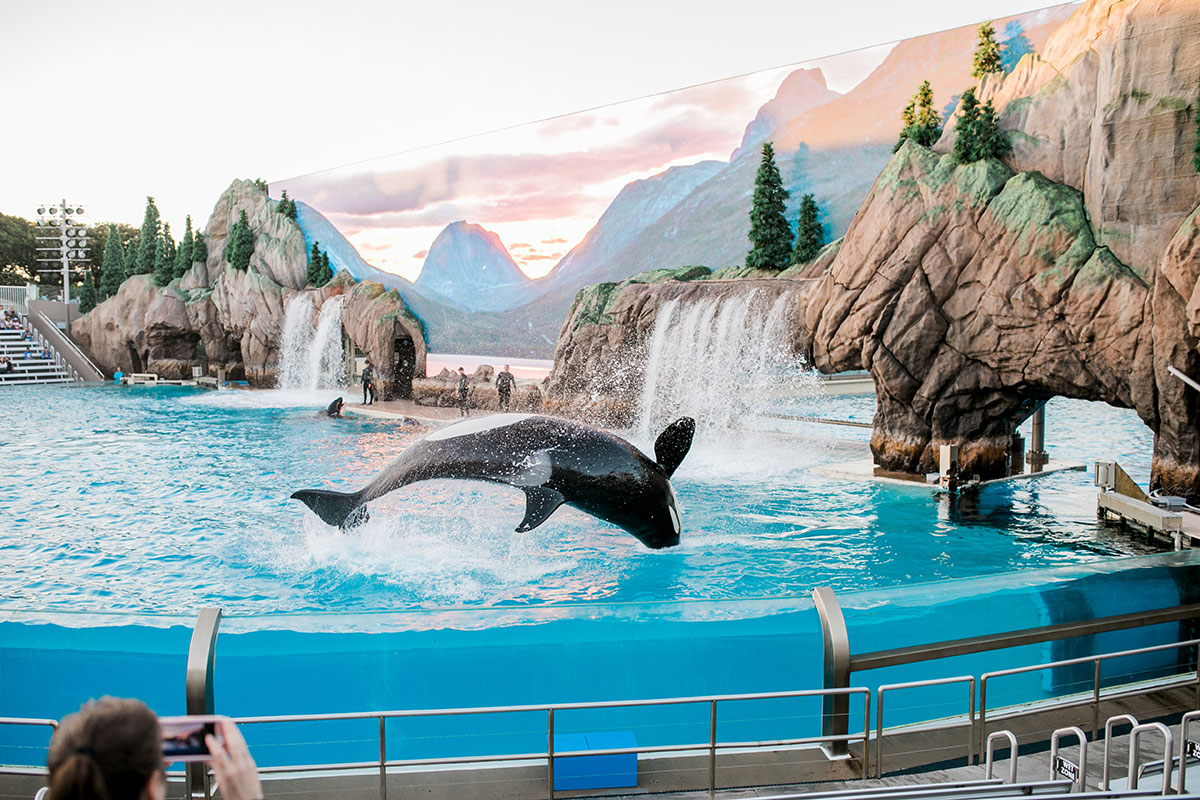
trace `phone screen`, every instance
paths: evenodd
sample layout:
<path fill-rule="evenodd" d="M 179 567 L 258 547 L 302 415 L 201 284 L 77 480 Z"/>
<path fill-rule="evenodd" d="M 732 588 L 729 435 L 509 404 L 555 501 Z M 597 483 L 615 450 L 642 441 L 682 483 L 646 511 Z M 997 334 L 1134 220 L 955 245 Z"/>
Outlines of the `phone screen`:
<path fill-rule="evenodd" d="M 162 753 L 165 761 L 187 761 L 206 760 L 211 756 L 205 739 L 206 735 L 215 735 L 215 717 L 178 717 L 159 719 L 162 732 Z"/>

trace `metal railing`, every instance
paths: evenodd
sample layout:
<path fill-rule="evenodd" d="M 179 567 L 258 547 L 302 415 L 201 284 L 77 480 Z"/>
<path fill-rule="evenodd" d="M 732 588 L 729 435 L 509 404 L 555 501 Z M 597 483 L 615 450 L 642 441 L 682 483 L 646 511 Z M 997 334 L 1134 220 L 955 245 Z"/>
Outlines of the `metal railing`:
<path fill-rule="evenodd" d="M 379 761 L 268 767 L 259 769 L 264 774 L 379 768 L 380 798 L 387 798 L 386 776 L 389 768 L 478 764 L 500 762 L 545 761 L 547 765 L 547 797 L 554 799 L 554 767 L 556 759 L 564 758 L 634 754 L 707 753 L 708 791 L 711 798 L 719 787 L 716 780 L 717 753 L 767 747 L 786 747 L 821 744 L 829 740 L 826 735 L 751 741 L 721 741 L 718 731 L 718 706 L 722 703 L 837 695 L 862 697 L 864 712 L 862 733 L 844 735 L 842 742 L 861 742 L 864 755 L 861 765 L 862 778 L 868 777 L 871 693 L 868 688 L 851 688 L 832 690 L 819 689 L 784 692 L 706 696 L 584 703 L 549 704 L 495 707 L 409 710 L 331 714 L 317 714 L 235 718 L 238 725 L 378 719 Z M 543 751 L 432 758 L 388 759 L 386 749 L 386 720 L 433 717 L 541 713 L 546 715 L 547 748 Z M 709 706 L 709 738 L 706 742 L 558 752 L 554 748 L 555 715 L 567 711 L 693 705 Z"/>
<path fill-rule="evenodd" d="M 875 760 L 875 778 L 882 777 L 883 747 L 885 732 L 883 723 L 884 699 L 885 693 L 891 691 L 961 683 L 968 683 L 967 764 L 974 764 L 975 722 L 975 691 L 976 679 L 972 676 L 961 676 L 883 685 L 876 690 L 876 737 Z"/>
<path fill-rule="evenodd" d="M 1100 702 L 1120 697 L 1133 696 L 1180 686 L 1200 686 L 1200 659 L 1196 663 L 1188 678 L 1180 680 L 1156 682 L 1152 688 L 1123 686 L 1105 696 L 1101 683 L 1101 666 L 1105 661 L 1150 653 L 1195 646 L 1200 643 L 1200 639 L 1191 639 L 1178 642 L 1063 660 L 985 673 L 980 677 L 979 724 L 980 736 L 985 734 L 987 719 L 987 682 L 1003 677 L 1082 664 L 1093 664 L 1092 690 L 1089 698 L 1068 698 L 1041 705 L 1033 709 L 1019 709 L 1004 715 L 1003 719 L 1009 719 L 1041 712 L 1052 706 L 1055 710 L 1091 705 L 1093 709 L 1092 738 L 1097 735 L 1099 726 Z"/>

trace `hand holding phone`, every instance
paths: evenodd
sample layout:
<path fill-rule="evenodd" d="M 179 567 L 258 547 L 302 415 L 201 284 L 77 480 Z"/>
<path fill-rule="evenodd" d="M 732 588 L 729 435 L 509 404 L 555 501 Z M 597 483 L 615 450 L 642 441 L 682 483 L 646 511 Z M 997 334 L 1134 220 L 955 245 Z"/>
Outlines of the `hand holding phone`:
<path fill-rule="evenodd" d="M 222 717 L 217 719 L 215 733 L 206 736 L 206 744 L 212 755 L 211 767 L 218 780 L 218 790 L 225 800 L 262 800 L 263 793 L 256 766 L 243 737 L 232 720 Z"/>
<path fill-rule="evenodd" d="M 207 737 L 217 732 L 216 726 L 220 716 L 189 716 L 160 718 L 159 722 L 162 734 L 162 753 L 165 762 L 185 761 L 207 761 L 211 759 Z"/>

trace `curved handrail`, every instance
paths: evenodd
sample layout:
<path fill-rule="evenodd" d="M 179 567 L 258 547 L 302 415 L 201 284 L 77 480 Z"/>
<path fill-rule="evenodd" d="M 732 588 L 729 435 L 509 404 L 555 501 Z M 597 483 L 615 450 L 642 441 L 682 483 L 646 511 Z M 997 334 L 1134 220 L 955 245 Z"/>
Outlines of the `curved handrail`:
<path fill-rule="evenodd" d="M 1127 714 L 1120 714 L 1109 718 L 1105 724 L 1105 743 L 1100 791 L 1109 791 L 1110 759 L 1110 749 L 1112 741 L 1112 730 L 1115 725 L 1122 722 L 1129 724 L 1135 728 L 1140 724 L 1136 718 Z"/>
<path fill-rule="evenodd" d="M 1178 794 L 1185 794 L 1186 775 L 1187 771 L 1186 766 L 1188 735 L 1188 728 L 1191 723 L 1200 719 L 1200 710 L 1193 710 L 1184 714 L 1180 722 L 1180 737 L 1178 753 L 1179 777 Z"/>
<path fill-rule="evenodd" d="M 1057 772 L 1057 760 L 1059 749 L 1059 739 L 1062 734 L 1070 734 L 1076 737 L 1079 744 L 1080 752 L 1077 777 L 1072 781 L 1081 793 L 1086 790 L 1085 782 L 1087 766 L 1087 736 L 1078 726 L 1070 726 L 1057 729 L 1051 735 L 1050 764 L 1049 780 L 1054 780 Z"/>
<path fill-rule="evenodd" d="M 1018 747 L 1016 737 L 1010 730 L 1000 730 L 988 735 L 986 742 L 985 778 L 990 780 L 993 776 L 994 742 L 1001 737 L 1007 739 L 1010 747 L 1010 755 L 1009 776 L 1007 783 L 1011 784 L 1016 782 L 1017 772 Z"/>
<path fill-rule="evenodd" d="M 1138 782 L 1139 738 L 1142 733 L 1156 731 L 1163 736 L 1163 766 L 1162 795 L 1168 795 L 1171 791 L 1171 780 L 1174 763 L 1172 757 L 1174 749 L 1173 737 L 1170 730 L 1165 724 L 1158 722 L 1149 722 L 1135 726 L 1130 733 L 1129 752 L 1129 766 L 1128 789 L 1132 791 L 1138 789 Z"/>

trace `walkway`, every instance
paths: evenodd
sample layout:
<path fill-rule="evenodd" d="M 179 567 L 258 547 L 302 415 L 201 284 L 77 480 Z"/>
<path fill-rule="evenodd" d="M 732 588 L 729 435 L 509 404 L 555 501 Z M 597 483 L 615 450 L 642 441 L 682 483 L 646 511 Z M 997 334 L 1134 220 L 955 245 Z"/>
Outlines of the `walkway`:
<path fill-rule="evenodd" d="M 443 423 L 456 421 L 462 418 L 457 407 L 436 407 L 419 405 L 412 400 L 398 400 L 376 401 L 369 406 L 347 403 L 343 408 L 344 414 L 402 421 L 408 419 L 429 423 Z M 470 416 L 486 416 L 494 412 L 476 408 Z"/>

